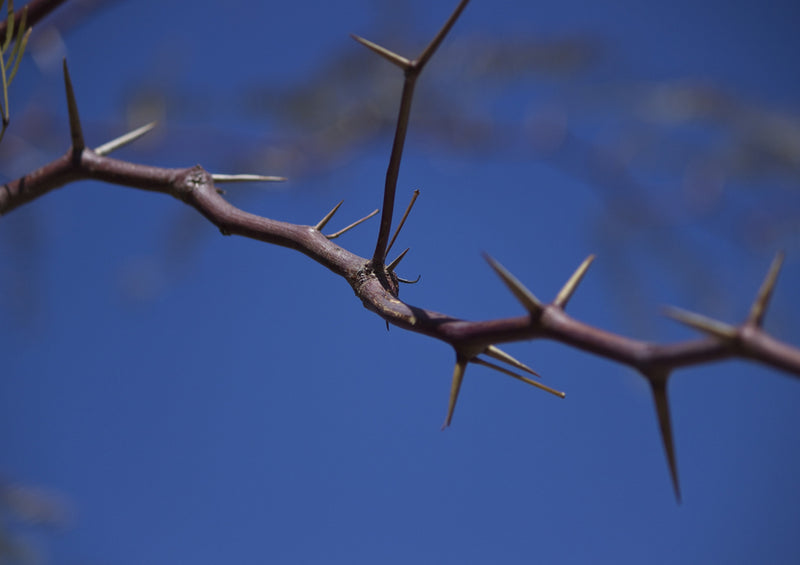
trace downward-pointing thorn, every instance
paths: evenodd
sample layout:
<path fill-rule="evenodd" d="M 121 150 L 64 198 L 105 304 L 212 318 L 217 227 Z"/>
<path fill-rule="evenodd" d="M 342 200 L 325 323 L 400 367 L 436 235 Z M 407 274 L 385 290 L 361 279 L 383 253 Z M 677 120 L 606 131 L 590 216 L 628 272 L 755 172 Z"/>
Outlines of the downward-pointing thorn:
<path fill-rule="evenodd" d="M 553 304 L 560 308 L 564 309 L 577 287 L 585 275 L 588 269 L 595 257 L 594 255 L 589 255 L 576 270 L 559 292 Z"/>
<path fill-rule="evenodd" d="M 468 359 L 464 356 L 458 353 L 457 352 L 456 360 L 451 387 L 447 416 L 442 428 L 443 430 L 450 426 L 460 390 Z"/>
<path fill-rule="evenodd" d="M 644 373 L 650 384 L 657 414 L 662 441 L 676 498 L 679 504 L 681 501 L 681 495 L 676 460 L 670 414 L 667 390 L 667 383 L 669 375 L 667 371 L 654 372 L 648 373 Z"/>
<path fill-rule="evenodd" d="M 490 368 L 545 391 L 550 393 L 563 399 L 566 396 L 564 392 L 559 391 L 523 376 L 515 373 L 498 365 L 486 361 L 477 357 L 471 359 L 471 362 Z"/>
<path fill-rule="evenodd" d="M 484 257 L 491 266 L 524 307 L 533 315 L 539 315 L 543 310 L 543 305 L 523 284 L 500 264 L 487 254 L 484 253 Z"/>
<path fill-rule="evenodd" d="M 784 258 L 784 254 L 782 251 L 777 253 L 771 264 L 767 274 L 760 288 L 756 298 L 751 308 L 747 321 L 747 323 L 760 327 L 762 326 L 767 307 L 771 298 Z"/>
<path fill-rule="evenodd" d="M 85 145 L 75 96 L 68 69 L 66 58 L 63 58 L 63 69 L 70 125 L 71 145 L 72 151 L 77 154 L 83 151 Z"/>

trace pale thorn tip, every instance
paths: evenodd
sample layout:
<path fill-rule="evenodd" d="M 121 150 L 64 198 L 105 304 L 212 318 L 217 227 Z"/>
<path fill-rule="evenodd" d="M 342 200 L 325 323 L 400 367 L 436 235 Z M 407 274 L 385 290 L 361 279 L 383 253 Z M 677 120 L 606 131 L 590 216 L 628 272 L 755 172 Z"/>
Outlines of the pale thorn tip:
<path fill-rule="evenodd" d="M 515 277 L 499 263 L 486 253 L 482 254 L 486 260 L 499 276 L 521 304 L 533 315 L 540 315 L 544 308 L 541 302 Z"/>
<path fill-rule="evenodd" d="M 778 276 L 784 260 L 784 252 L 779 251 L 773 260 L 762 284 L 748 316 L 747 323 L 760 327 L 762 326 L 764 317 L 770 300 L 777 281 Z"/>
<path fill-rule="evenodd" d="M 135 141 L 154 129 L 157 124 L 156 120 L 151 122 L 120 136 L 94 149 L 94 152 L 99 155 L 104 156 L 109 154 L 118 149 Z"/>
<path fill-rule="evenodd" d="M 588 270 L 589 267 L 595 258 L 593 254 L 587 257 L 576 270 L 561 289 L 554 301 L 554 305 L 562 309 L 566 307 L 567 303 L 582 280 Z"/>
<path fill-rule="evenodd" d="M 737 328 L 711 318 L 676 307 L 669 306 L 662 309 L 665 315 L 681 323 L 704 333 L 709 334 L 724 340 L 732 340 L 737 338 L 738 334 Z"/>

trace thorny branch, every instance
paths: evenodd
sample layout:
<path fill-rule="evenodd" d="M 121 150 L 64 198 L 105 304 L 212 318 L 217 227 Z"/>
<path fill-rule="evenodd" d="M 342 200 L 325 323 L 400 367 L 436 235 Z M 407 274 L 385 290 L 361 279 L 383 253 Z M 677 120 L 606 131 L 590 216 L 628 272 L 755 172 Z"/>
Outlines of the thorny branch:
<path fill-rule="evenodd" d="M 593 260 L 590 256 L 577 269 L 551 303 L 542 302 L 498 262 L 486 255 L 486 260 L 525 309 L 525 316 L 483 321 L 464 320 L 402 302 L 398 296 L 398 279 L 393 270 L 400 258 L 386 266 L 385 262 L 402 150 L 408 125 L 415 82 L 424 67 L 469 1 L 463 0 L 419 58 L 412 61 L 356 36 L 356 40 L 404 70 L 405 80 L 384 192 L 383 212 L 375 252 L 371 259 L 356 255 L 331 241 L 378 211 L 329 236 L 320 232 L 337 211 L 339 205 L 314 225 L 297 225 L 251 214 L 228 204 L 216 184 L 240 180 L 281 180 L 277 178 L 248 175 L 213 175 L 199 166 L 170 169 L 137 164 L 108 157 L 109 153 L 143 135 L 153 127 L 149 124 L 93 150 L 87 147 L 81 129 L 77 104 L 65 62 L 65 84 L 70 123 L 71 146 L 62 157 L 0 188 L 0 214 L 6 213 L 57 188 L 81 180 L 89 179 L 172 195 L 193 207 L 227 235 L 234 234 L 298 250 L 347 280 L 364 306 L 395 326 L 441 340 L 454 348 L 456 360 L 445 427 L 451 423 L 463 377 L 469 363 L 487 366 L 561 397 L 565 395 L 507 368 L 485 360 L 484 355 L 534 377 L 537 373 L 498 348 L 498 343 L 547 338 L 628 366 L 639 372 L 650 385 L 676 498 L 681 499 L 666 386 L 672 373 L 679 368 L 735 358 L 751 359 L 797 377 L 800 373 L 800 349 L 776 340 L 762 329 L 763 318 L 782 262 L 782 253 L 775 258 L 744 324 L 730 325 L 679 309 L 670 309 L 666 314 L 706 335 L 702 338 L 671 344 L 650 343 L 618 335 L 587 324 L 565 313 L 565 308 Z M 58 2 L 31 2 L 54 7 Z"/>

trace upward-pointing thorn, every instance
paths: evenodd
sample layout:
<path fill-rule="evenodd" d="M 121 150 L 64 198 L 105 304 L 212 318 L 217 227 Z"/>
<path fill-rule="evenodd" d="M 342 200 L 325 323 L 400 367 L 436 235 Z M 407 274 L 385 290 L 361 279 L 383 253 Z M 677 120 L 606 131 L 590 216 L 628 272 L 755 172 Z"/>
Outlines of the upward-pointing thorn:
<path fill-rule="evenodd" d="M 784 254 L 782 251 L 777 253 L 761 286 L 748 316 L 747 323 L 760 327 L 762 326 L 764 316 L 778 277 L 784 258 Z"/>
<path fill-rule="evenodd" d="M 560 308 L 565 308 L 567 303 L 572 296 L 577 287 L 589 268 L 595 257 L 593 254 L 588 256 L 576 270 L 559 292 L 554 302 L 554 305 Z"/>
<path fill-rule="evenodd" d="M 75 96 L 68 69 L 66 58 L 63 59 L 63 68 L 67 101 L 70 126 L 71 142 L 71 146 L 73 153 L 78 154 L 83 151 L 85 145 Z"/>
<path fill-rule="evenodd" d="M 381 56 L 390 62 L 405 70 L 411 66 L 411 62 L 407 59 L 381 46 L 354 34 L 350 34 L 352 38 L 372 51 Z"/>
<path fill-rule="evenodd" d="M 343 199 L 319 221 L 314 228 L 317 231 L 321 231 L 335 214 L 343 203 Z"/>
<path fill-rule="evenodd" d="M 488 255 L 484 253 L 484 257 L 486 260 L 516 297 L 529 312 L 533 315 L 539 315 L 543 310 L 543 305 L 527 288 L 498 262 Z"/>

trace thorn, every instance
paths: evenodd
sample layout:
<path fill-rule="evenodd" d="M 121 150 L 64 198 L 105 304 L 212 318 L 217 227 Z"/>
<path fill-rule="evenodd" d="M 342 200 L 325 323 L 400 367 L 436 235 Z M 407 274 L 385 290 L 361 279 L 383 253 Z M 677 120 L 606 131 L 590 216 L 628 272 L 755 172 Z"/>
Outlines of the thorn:
<path fill-rule="evenodd" d="M 220 184 L 225 183 L 248 182 L 282 182 L 288 180 L 284 177 L 278 176 L 269 176 L 250 174 L 235 174 L 231 175 L 225 174 L 212 174 L 213 182 Z"/>
<path fill-rule="evenodd" d="M 491 363 L 476 357 L 471 360 L 471 362 L 491 368 L 540 389 L 550 393 L 563 399 L 567 395 L 563 392 L 559 391 L 523 376 L 515 373 L 498 365 Z"/>
<path fill-rule="evenodd" d="M 442 428 L 442 430 L 450 426 L 463 378 L 468 361 L 467 358 L 459 353 L 456 353 L 456 360 L 451 387 L 447 416 Z"/>
<path fill-rule="evenodd" d="M 540 315 L 544 308 L 541 302 L 517 279 L 498 262 L 485 253 L 483 255 L 486 260 L 516 297 L 524 307 L 528 310 L 531 315 Z"/>
<path fill-rule="evenodd" d="M 470 0 L 462 0 L 440 30 L 423 52 L 413 63 L 417 68 L 421 69 L 433 55 L 440 45 Z"/>
<path fill-rule="evenodd" d="M 355 227 L 374 216 L 380 211 L 377 209 L 372 212 L 366 216 L 362 218 L 342 229 L 338 231 L 333 234 L 325 236 L 330 240 L 335 239 L 346 232 Z"/>
<path fill-rule="evenodd" d="M 321 231 L 334 215 L 338 210 L 343 203 L 343 199 L 319 221 L 313 229 L 317 231 Z"/>
<path fill-rule="evenodd" d="M 389 272 L 393 271 L 401 261 L 410 249 L 411 248 L 406 248 L 401 254 L 386 267 Z"/>
<path fill-rule="evenodd" d="M 516 359 L 509 354 L 501 350 L 493 345 L 489 345 L 484 351 L 483 353 L 493 358 L 504 362 L 528 373 L 538 377 L 542 377 L 540 375 L 521 362 Z"/>
<path fill-rule="evenodd" d="M 665 315 L 677 321 L 704 333 L 709 334 L 724 340 L 735 340 L 738 336 L 738 331 L 736 327 L 724 323 L 705 316 L 675 307 L 667 307 L 663 309 Z"/>
<path fill-rule="evenodd" d="M 568 301 L 569 301 L 577 287 L 582 280 L 588 269 L 595 257 L 593 254 L 588 256 L 576 270 L 559 292 L 554 302 L 554 305 L 562 309 L 566 307 Z"/>
<path fill-rule="evenodd" d="M 94 149 L 95 153 L 102 156 L 107 155 L 116 150 L 138 139 L 150 131 L 156 126 L 157 122 L 153 121 L 118 137 Z"/>
<path fill-rule="evenodd" d="M 757 327 L 761 327 L 770 300 L 784 259 L 784 253 L 780 250 L 776 255 L 771 264 L 767 274 L 759 290 L 756 298 L 752 306 L 746 323 L 753 325 Z"/>
<path fill-rule="evenodd" d="M 68 69 L 66 58 L 63 58 L 63 68 L 68 109 L 70 125 L 71 145 L 73 153 L 78 153 L 82 152 L 85 146 L 76 100 Z"/>
<path fill-rule="evenodd" d="M 417 284 L 421 279 L 421 275 L 418 275 L 417 279 L 411 280 L 405 279 L 398 276 L 397 278 L 399 282 L 401 282 L 407 284 Z"/>
<path fill-rule="evenodd" d="M 388 245 L 386 251 L 384 258 L 388 255 L 407 218 L 413 208 L 414 204 L 420 193 L 419 189 L 415 189 L 413 192 L 412 197 L 399 223 L 397 228 Z"/>
<path fill-rule="evenodd" d="M 681 501 L 681 495 L 676 460 L 670 414 L 667 391 L 667 383 L 669 376 L 669 371 L 662 370 L 657 372 L 643 373 L 649 382 L 653 396 L 663 445 L 676 498 L 679 505 Z"/>
<path fill-rule="evenodd" d="M 405 71 L 412 66 L 411 61 L 381 46 L 354 34 L 351 34 L 351 37 L 358 42 L 384 58 L 393 64 L 399 67 Z"/>

